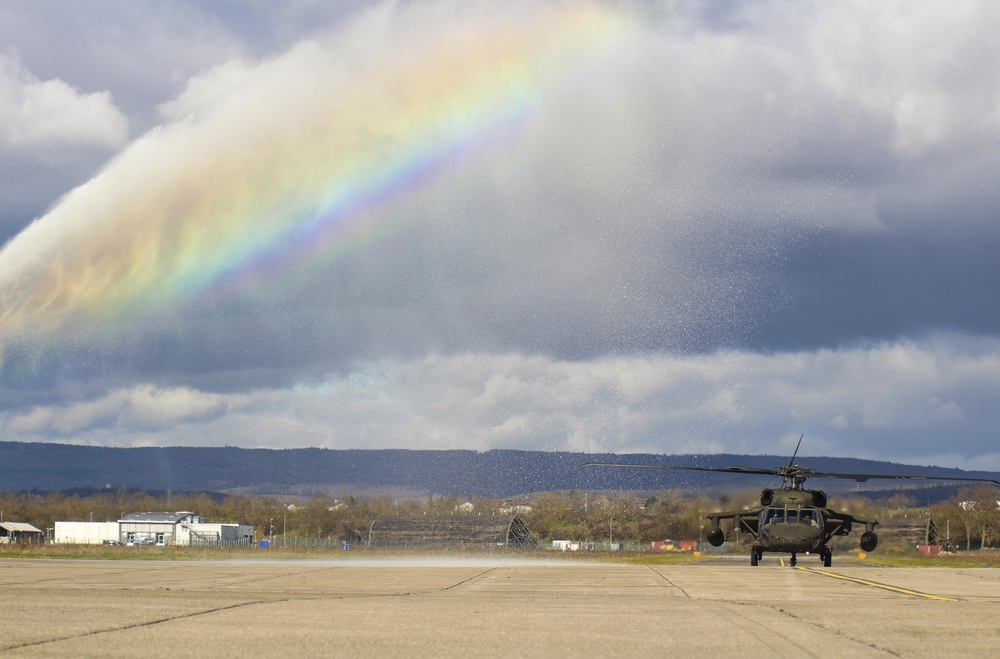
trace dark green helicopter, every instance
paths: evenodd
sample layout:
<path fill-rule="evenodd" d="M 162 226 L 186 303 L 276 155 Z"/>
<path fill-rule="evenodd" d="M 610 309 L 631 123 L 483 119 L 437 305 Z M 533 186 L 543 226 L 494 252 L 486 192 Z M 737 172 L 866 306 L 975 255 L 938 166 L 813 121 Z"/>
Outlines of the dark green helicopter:
<path fill-rule="evenodd" d="M 744 510 L 711 513 L 707 517 L 712 524 L 706 537 L 710 544 L 717 547 L 724 543 L 725 535 L 719 520 L 732 519 L 734 528 L 752 535 L 751 566 L 758 566 L 764 552 L 791 553 L 790 564 L 795 566 L 798 553 L 816 554 L 822 558 L 825 567 L 832 566 L 832 551 L 828 544 L 834 536 L 848 536 L 855 525 L 864 525 L 865 529 L 860 538 L 860 548 L 868 553 L 877 547 L 878 537 L 874 530 L 878 520 L 859 517 L 829 509 L 826 492 L 806 489 L 802 485 L 809 477 L 848 479 L 863 482 L 874 479 L 927 480 L 1000 482 L 992 479 L 910 475 L 861 474 L 819 472 L 793 464 L 803 437 L 799 437 L 799 442 L 788 465 L 774 470 L 739 466 L 716 468 L 687 466 L 614 463 L 587 463 L 580 466 L 606 466 L 736 473 L 752 475 L 773 475 L 781 477 L 782 481 L 780 488 L 766 488 L 761 493 L 759 506 Z"/>

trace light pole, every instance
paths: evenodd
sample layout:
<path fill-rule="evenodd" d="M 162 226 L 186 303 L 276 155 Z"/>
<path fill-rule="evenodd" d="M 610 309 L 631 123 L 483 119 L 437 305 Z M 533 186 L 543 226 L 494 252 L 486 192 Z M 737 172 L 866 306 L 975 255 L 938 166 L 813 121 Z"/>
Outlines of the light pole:
<path fill-rule="evenodd" d="M 272 517 L 269 521 L 269 535 L 270 543 L 273 543 L 273 519 Z"/>

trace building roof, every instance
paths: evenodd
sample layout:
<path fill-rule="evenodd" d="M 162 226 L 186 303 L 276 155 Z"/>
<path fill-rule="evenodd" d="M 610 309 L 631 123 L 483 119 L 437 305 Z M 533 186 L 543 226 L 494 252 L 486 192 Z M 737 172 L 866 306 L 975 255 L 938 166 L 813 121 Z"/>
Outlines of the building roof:
<path fill-rule="evenodd" d="M 9 533 L 15 532 L 20 533 L 42 533 L 41 530 L 28 523 L 10 522 L 2 522 L 0 526 Z"/>
<path fill-rule="evenodd" d="M 118 521 L 123 522 L 158 523 L 165 523 L 176 524 L 193 515 L 191 511 L 179 511 L 177 512 L 153 512 L 131 513 L 123 517 Z"/>

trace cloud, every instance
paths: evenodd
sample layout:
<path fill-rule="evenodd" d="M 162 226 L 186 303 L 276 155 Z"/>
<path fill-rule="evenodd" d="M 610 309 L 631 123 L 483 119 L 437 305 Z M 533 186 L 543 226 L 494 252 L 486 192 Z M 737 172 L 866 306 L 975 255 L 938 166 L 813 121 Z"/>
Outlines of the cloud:
<path fill-rule="evenodd" d="M 17 60 L 0 53 L 0 148 L 24 150 L 33 149 L 50 149 L 55 145 L 91 145 L 111 149 L 119 148 L 124 144 L 128 133 L 127 120 L 114 103 L 108 91 L 83 93 L 59 79 L 41 81 L 24 69 Z"/>
<path fill-rule="evenodd" d="M 329 448 L 490 449 L 680 453 L 727 452 L 789 453 L 802 432 L 813 454 L 898 460 L 899 442 L 906 441 L 906 462 L 968 465 L 976 455 L 987 461 L 977 468 L 1000 468 L 990 435 L 1000 382 L 1000 346 L 996 340 L 941 335 L 924 343 L 892 343 L 860 348 L 766 355 L 745 352 L 605 358 L 580 362 L 511 354 L 432 354 L 416 360 L 385 362 L 308 386 L 225 395 L 180 388 L 166 389 L 146 385 L 64 405 L 50 405 L 8 417 L 3 428 L 14 439 L 33 440 L 57 438 L 78 443 L 216 445 L 283 448 L 317 446 Z"/>
<path fill-rule="evenodd" d="M 193 422 L 206 422 L 234 408 L 239 408 L 243 399 L 196 391 L 186 388 L 164 388 L 143 384 L 128 390 L 118 389 L 89 400 L 75 401 L 65 405 L 38 406 L 25 413 L 12 415 L 5 426 L 14 433 L 40 433 L 58 436 L 76 436 L 97 430 L 111 430 L 130 433 L 162 430 Z"/>
<path fill-rule="evenodd" d="M 984 134 L 996 141 L 999 127 L 989 111 L 1000 101 L 997 92 L 1000 74 L 988 63 L 1000 50 L 988 32 L 1000 24 L 1000 11 L 989 2 L 970 2 L 951 11 L 925 3 L 887 3 L 876 6 L 857 1 L 828 6 L 811 39 L 822 81 L 840 98 L 889 122 L 892 147 L 904 158 L 920 158 L 939 148 L 964 143 Z"/>
<path fill-rule="evenodd" d="M 29 71 L 13 51 L 0 54 L 0 196 L 4 201 L 0 214 L 0 242 L 21 229 L 26 221 L 38 217 L 44 208 L 66 192 L 66 188 L 88 178 L 110 152 L 123 146 L 128 136 L 128 120 L 115 103 L 109 91 L 83 91 L 59 78 L 41 79 Z"/>

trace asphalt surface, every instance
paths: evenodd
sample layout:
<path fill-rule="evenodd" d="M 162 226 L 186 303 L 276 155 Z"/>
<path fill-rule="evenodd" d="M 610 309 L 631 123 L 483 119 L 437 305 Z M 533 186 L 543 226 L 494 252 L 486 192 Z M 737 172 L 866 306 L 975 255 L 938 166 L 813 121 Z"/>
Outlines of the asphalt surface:
<path fill-rule="evenodd" d="M 4 601 L 0 624 L 0 652 L 6 655 L 77 657 L 160 655 L 176 657 L 230 656 L 467 657 L 644 656 L 669 652 L 689 656 L 756 654 L 772 657 L 987 656 L 1000 652 L 1000 569 L 822 568 L 816 560 L 791 568 L 771 558 L 759 567 L 727 562 L 678 566 L 645 566 L 564 561 L 520 561 L 501 557 L 446 560 L 132 561 L 0 560 L 0 591 Z"/>

